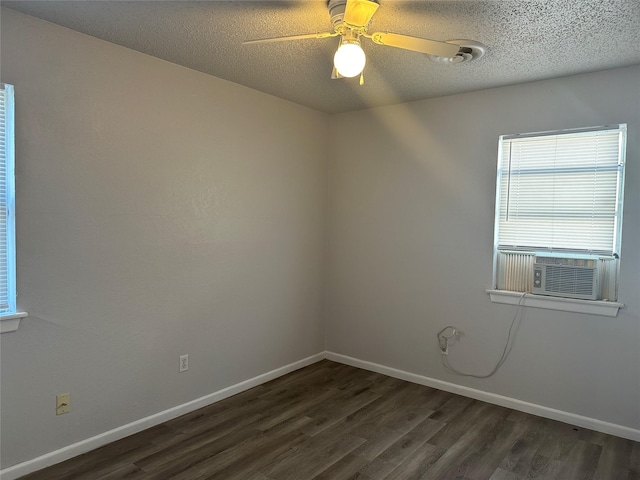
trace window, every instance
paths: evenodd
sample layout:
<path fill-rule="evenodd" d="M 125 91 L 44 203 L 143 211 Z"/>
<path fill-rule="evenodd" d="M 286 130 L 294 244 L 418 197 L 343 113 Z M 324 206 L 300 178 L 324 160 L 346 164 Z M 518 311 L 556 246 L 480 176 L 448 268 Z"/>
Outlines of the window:
<path fill-rule="evenodd" d="M 559 297 L 582 298 L 567 290 L 541 291 L 539 279 L 534 277 L 534 265 L 543 263 L 558 265 L 562 275 L 588 267 L 594 267 L 592 276 L 598 292 L 591 299 L 617 301 L 617 283 L 622 227 L 624 167 L 626 136 L 626 124 L 568 131 L 500 136 L 497 181 L 494 251 L 494 286 L 495 290 L 542 293 Z"/>
<path fill-rule="evenodd" d="M 15 228 L 14 205 L 15 201 L 14 192 L 14 130 L 14 103 L 13 86 L 0 83 L 0 320 L 1 332 L 12 331 L 17 329 L 20 319 L 27 314 L 16 312 L 15 265 Z"/>

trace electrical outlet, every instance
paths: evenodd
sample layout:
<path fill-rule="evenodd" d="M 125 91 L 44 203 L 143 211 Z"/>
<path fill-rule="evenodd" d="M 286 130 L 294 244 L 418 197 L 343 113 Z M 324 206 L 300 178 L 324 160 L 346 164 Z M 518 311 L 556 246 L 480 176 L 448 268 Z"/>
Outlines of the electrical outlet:
<path fill-rule="evenodd" d="M 56 415 L 59 415 L 67 413 L 70 411 L 70 393 L 63 393 L 65 394 L 60 394 L 56 396 Z"/>
<path fill-rule="evenodd" d="M 449 345 L 454 343 L 458 338 L 458 331 L 456 327 L 452 326 L 447 326 L 440 331 L 437 335 L 439 344 L 440 352 L 443 355 L 448 355 L 449 351 Z M 450 335 L 445 335 L 446 331 L 450 331 Z"/>
<path fill-rule="evenodd" d="M 440 351 L 442 355 L 448 355 L 448 339 L 444 337 L 440 336 L 439 337 L 439 343 Z"/>
<path fill-rule="evenodd" d="M 187 355 L 183 355 L 179 357 L 179 372 L 184 372 L 188 370 L 188 353 Z"/>

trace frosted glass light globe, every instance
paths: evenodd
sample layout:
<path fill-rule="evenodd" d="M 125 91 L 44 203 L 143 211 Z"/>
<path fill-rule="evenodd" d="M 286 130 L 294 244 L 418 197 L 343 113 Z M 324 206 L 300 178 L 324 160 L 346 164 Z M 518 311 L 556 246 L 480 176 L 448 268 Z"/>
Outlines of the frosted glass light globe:
<path fill-rule="evenodd" d="M 341 76 L 350 78 L 358 75 L 363 71 L 366 61 L 366 57 L 364 52 L 358 43 L 352 42 L 349 43 L 343 42 L 334 55 L 334 65 L 338 72 Z"/>

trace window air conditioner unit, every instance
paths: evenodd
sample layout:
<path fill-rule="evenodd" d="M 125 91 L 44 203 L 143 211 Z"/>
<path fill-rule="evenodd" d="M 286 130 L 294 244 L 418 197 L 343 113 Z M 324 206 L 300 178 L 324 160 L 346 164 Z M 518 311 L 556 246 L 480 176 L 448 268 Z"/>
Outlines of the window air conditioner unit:
<path fill-rule="evenodd" d="M 593 258 L 536 256 L 533 271 L 533 286 L 532 293 L 546 295 L 591 300 L 598 300 L 600 296 L 600 291 L 598 267 L 599 261 Z"/>

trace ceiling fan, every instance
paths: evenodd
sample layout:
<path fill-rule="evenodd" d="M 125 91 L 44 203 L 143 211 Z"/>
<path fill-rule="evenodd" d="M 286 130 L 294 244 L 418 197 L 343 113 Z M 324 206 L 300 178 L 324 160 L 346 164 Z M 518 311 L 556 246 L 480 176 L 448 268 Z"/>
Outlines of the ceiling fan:
<path fill-rule="evenodd" d="M 429 55 L 433 59 L 443 59 L 445 63 L 457 63 L 465 58 L 458 59 L 458 54 L 463 48 L 454 42 L 449 43 L 394 33 L 384 32 L 368 33 L 368 28 L 372 18 L 380 6 L 376 0 L 328 0 L 328 8 L 334 31 L 261 39 L 249 40 L 242 43 L 246 44 L 265 43 L 283 41 L 340 37 L 338 48 L 334 56 L 334 65 L 331 78 L 352 77 L 360 76 L 360 84 L 364 83 L 363 71 L 366 63 L 366 57 L 361 45 L 361 38 L 369 39 L 377 44 L 415 51 Z"/>

